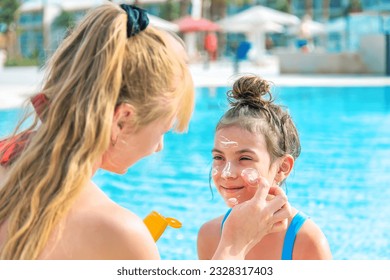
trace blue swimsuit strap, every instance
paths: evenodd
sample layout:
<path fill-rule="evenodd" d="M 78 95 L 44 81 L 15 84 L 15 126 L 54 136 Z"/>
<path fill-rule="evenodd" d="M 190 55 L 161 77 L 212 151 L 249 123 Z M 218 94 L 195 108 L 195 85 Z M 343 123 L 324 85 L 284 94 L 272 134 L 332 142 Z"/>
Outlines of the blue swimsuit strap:
<path fill-rule="evenodd" d="M 296 236 L 298 232 L 304 223 L 309 217 L 303 213 L 302 212 L 298 212 L 294 217 L 291 222 L 285 236 L 284 241 L 282 255 L 282 260 L 292 260 L 292 257 Z"/>
<path fill-rule="evenodd" d="M 223 226 L 227 218 L 231 212 L 233 208 L 230 208 L 226 213 L 221 223 L 221 231 L 222 233 Z"/>
<path fill-rule="evenodd" d="M 293 218 L 286 233 L 284 240 L 283 248 L 282 253 L 282 260 L 292 260 L 292 255 L 294 247 L 296 236 L 300 229 L 304 223 L 309 217 L 303 213 L 302 212 L 298 212 Z M 221 231 L 222 231 L 224 223 L 231 212 L 233 208 L 230 208 L 226 213 L 221 223 Z"/>

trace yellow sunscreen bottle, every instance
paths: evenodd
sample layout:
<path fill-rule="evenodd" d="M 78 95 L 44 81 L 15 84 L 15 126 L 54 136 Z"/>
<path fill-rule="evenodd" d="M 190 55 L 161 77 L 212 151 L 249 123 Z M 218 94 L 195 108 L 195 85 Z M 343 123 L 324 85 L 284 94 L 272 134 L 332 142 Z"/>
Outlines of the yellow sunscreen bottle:
<path fill-rule="evenodd" d="M 154 240 L 157 242 L 157 241 L 163 233 L 168 225 L 174 228 L 181 228 L 182 225 L 181 222 L 176 219 L 162 216 L 162 215 L 155 211 L 152 211 L 151 213 L 144 218 L 144 222 L 147 227 L 149 230 Z"/>

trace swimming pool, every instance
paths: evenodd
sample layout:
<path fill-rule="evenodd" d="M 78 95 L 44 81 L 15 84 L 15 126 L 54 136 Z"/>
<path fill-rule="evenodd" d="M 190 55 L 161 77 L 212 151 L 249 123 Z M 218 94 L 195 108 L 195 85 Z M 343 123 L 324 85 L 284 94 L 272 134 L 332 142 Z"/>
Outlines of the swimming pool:
<path fill-rule="evenodd" d="M 287 182 L 287 192 L 292 205 L 308 214 L 322 228 L 328 239 L 335 259 L 390 259 L 390 96 L 390 87 L 281 87 L 276 89 L 278 102 L 287 106 L 299 129 L 302 145 L 302 152 L 293 172 Z M 196 107 L 188 134 L 168 133 L 165 139 L 165 146 L 163 151 L 139 162 L 125 175 L 119 176 L 100 170 L 93 179 L 115 201 L 144 218 L 153 209 L 164 215 L 178 218 L 184 226 L 180 229 L 168 228 L 157 243 L 163 259 L 196 259 L 196 238 L 197 232 L 202 223 L 218 215 L 225 213 L 226 207 L 214 190 L 214 199 L 210 191 L 208 174 L 210 169 L 214 127 L 227 105 L 224 88 L 213 89 L 199 88 L 196 95 Z M 11 130 L 11 125 L 17 115 L 18 110 L 0 110 L 0 136 Z"/>

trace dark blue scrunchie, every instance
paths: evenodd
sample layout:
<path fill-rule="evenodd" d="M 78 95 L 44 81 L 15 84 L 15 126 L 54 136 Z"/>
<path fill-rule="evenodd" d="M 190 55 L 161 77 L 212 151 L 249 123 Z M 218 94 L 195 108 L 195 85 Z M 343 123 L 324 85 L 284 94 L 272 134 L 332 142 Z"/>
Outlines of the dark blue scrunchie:
<path fill-rule="evenodd" d="M 128 38 L 137 34 L 141 31 L 142 31 L 148 26 L 149 22 L 149 21 L 146 10 L 140 8 L 133 5 L 121 4 L 120 7 L 126 12 L 128 17 L 127 24 L 127 36 Z"/>

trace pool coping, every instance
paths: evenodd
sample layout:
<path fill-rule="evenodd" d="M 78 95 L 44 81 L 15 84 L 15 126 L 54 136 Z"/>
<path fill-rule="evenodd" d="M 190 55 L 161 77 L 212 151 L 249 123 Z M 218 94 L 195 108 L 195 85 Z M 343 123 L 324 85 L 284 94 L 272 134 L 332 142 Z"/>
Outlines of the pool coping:
<path fill-rule="evenodd" d="M 287 86 L 296 87 L 322 86 L 327 87 L 353 86 L 362 87 L 390 86 L 390 76 L 348 75 L 313 75 L 279 74 L 278 69 L 271 65 L 255 66 L 244 62 L 240 67 L 242 71 L 238 74 L 234 74 L 233 66 L 230 62 L 221 61 L 216 63 L 210 63 L 206 69 L 204 64 L 189 64 L 190 71 L 193 77 L 195 87 L 224 87 L 232 85 L 235 79 L 239 76 L 247 74 L 254 74 L 262 77 L 272 82 L 274 86 L 279 87 Z M 43 72 L 39 71 L 38 67 L 14 67 L 10 68 L 6 68 L 0 72 L 0 109 L 12 108 L 16 108 L 21 106 L 28 96 L 39 90 L 39 85 L 43 78 Z"/>

